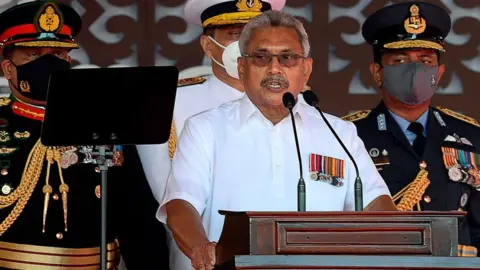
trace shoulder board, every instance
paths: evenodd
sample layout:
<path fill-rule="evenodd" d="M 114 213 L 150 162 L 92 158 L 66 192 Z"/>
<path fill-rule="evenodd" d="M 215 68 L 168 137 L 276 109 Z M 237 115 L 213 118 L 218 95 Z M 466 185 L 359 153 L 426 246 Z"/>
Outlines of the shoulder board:
<path fill-rule="evenodd" d="M 480 127 L 480 125 L 477 120 L 474 120 L 476 119 L 464 115 L 451 110 L 440 106 L 438 106 L 435 108 L 446 114 L 450 116 L 460 120 L 468 123 L 475 126 Z"/>
<path fill-rule="evenodd" d="M 351 114 L 341 117 L 342 120 L 353 122 L 365 118 L 370 114 L 371 110 L 362 110 Z"/>
<path fill-rule="evenodd" d="M 0 99 L 0 107 L 9 105 L 11 103 L 11 99 L 7 97 L 3 97 L 1 98 Z"/>
<path fill-rule="evenodd" d="M 192 85 L 204 83 L 206 80 L 205 78 L 201 77 L 194 77 L 190 78 L 186 78 L 178 80 L 177 87 L 180 87 Z"/>

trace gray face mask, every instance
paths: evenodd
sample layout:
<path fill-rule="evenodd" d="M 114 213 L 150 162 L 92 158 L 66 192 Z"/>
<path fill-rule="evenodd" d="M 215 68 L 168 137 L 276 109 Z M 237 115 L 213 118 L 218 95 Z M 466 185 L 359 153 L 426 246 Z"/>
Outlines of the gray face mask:
<path fill-rule="evenodd" d="M 384 68 L 384 78 L 382 86 L 388 93 L 404 103 L 411 105 L 417 105 L 422 103 L 433 96 L 437 89 L 438 71 L 438 67 L 427 67 L 420 63 L 413 62 L 395 66 L 385 65 Z"/>

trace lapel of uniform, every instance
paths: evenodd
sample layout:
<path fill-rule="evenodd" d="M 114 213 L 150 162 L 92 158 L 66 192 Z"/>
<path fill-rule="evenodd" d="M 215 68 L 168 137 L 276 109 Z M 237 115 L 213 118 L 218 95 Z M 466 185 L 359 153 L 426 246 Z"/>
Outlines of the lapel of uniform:
<path fill-rule="evenodd" d="M 445 137 L 447 136 L 448 132 L 446 125 L 440 113 L 434 109 L 435 108 L 430 107 L 427 125 L 427 136 L 426 145 L 424 150 L 423 159 L 426 160 L 432 160 L 430 155 L 436 155 L 438 154 L 436 150 L 441 146 Z"/>
<path fill-rule="evenodd" d="M 377 124 L 380 122 L 382 117 L 383 117 L 386 124 L 385 130 L 392 136 L 392 141 L 401 147 L 407 152 L 417 158 L 419 158 L 418 156 L 411 146 L 407 138 L 398 125 L 394 118 L 393 118 L 383 102 L 383 100 L 375 109 L 377 112 Z M 381 129 L 380 126 L 377 128 Z"/>

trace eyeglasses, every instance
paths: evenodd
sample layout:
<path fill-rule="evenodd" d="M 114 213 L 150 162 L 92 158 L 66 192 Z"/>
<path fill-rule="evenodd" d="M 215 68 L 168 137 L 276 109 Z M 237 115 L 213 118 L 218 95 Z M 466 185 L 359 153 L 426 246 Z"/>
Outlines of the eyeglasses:
<path fill-rule="evenodd" d="M 299 65 L 298 64 L 301 59 L 306 59 L 306 58 L 298 54 L 294 53 L 289 53 L 273 54 L 262 52 L 255 52 L 257 53 L 247 54 L 243 54 L 243 56 L 252 58 L 253 62 L 253 64 L 259 67 L 264 67 L 270 64 L 273 58 L 273 57 L 277 57 L 278 60 L 281 66 L 289 68 Z"/>

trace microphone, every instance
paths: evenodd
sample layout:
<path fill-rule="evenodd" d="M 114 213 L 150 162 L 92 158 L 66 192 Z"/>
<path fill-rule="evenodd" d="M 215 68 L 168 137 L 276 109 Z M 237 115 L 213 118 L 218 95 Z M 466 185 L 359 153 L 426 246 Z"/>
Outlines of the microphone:
<path fill-rule="evenodd" d="M 292 120 L 293 129 L 297 152 L 299 165 L 299 179 L 297 187 L 297 208 L 299 212 L 306 212 L 306 188 L 305 183 L 303 177 L 303 173 L 302 162 L 298 138 L 296 130 L 296 126 L 294 116 L 292 111 L 296 101 L 294 97 L 290 92 L 286 92 L 282 98 L 283 105 L 288 109 Z"/>
<path fill-rule="evenodd" d="M 354 159 L 339 137 L 330 124 L 327 120 L 323 113 L 318 104 L 318 99 L 316 95 L 311 91 L 304 91 L 303 94 L 304 100 L 311 106 L 317 109 L 323 119 L 328 127 L 344 150 L 352 162 L 354 166 L 356 173 L 356 178 L 354 184 L 355 209 L 355 211 L 363 211 L 363 189 L 362 184 L 359 173 L 358 167 Z"/>

